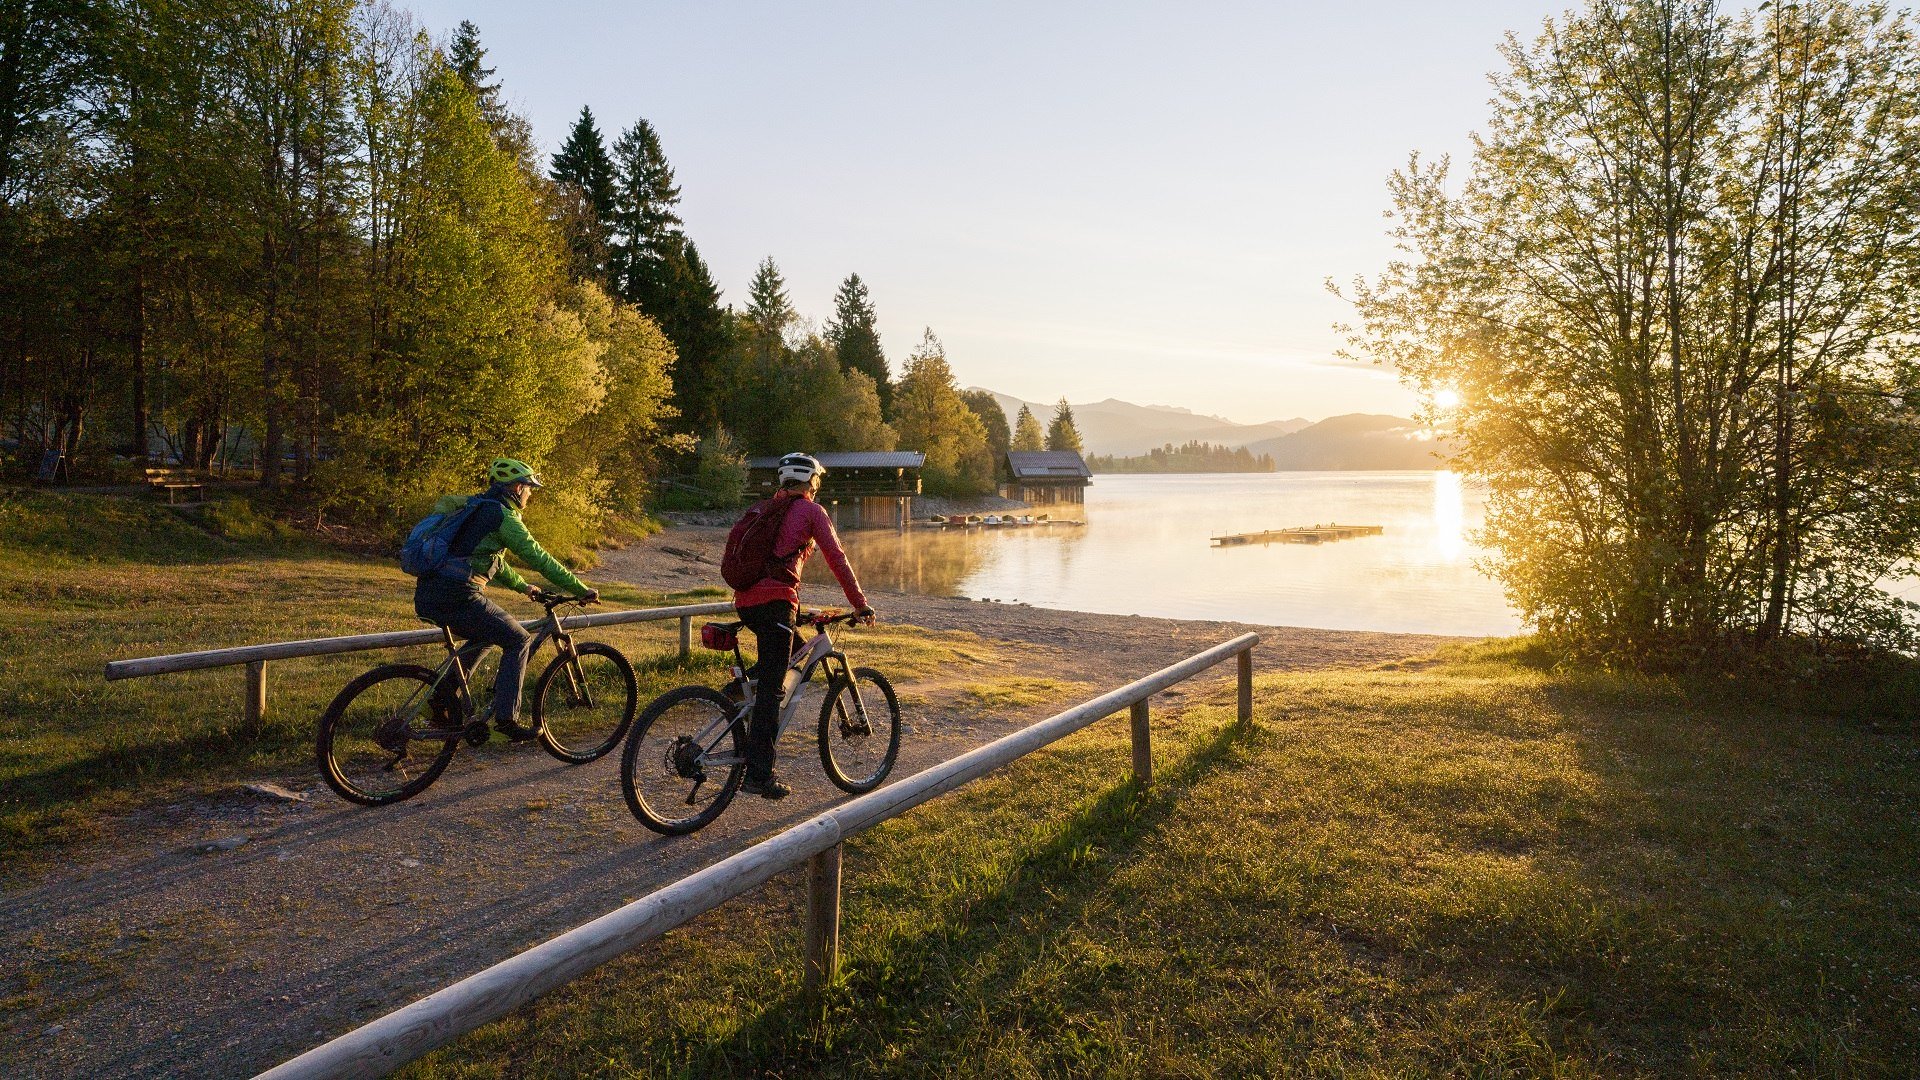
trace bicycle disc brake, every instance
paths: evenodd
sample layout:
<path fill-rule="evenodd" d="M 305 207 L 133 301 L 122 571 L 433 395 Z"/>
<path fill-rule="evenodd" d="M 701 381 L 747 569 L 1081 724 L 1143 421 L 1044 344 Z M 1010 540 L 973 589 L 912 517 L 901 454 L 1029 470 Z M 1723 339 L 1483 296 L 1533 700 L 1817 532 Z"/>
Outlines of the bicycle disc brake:
<path fill-rule="evenodd" d="M 408 740 L 406 719 L 399 716 L 391 716 L 377 726 L 373 734 L 373 741 L 382 749 L 390 753 L 402 756 L 406 753 Z"/>
<path fill-rule="evenodd" d="M 666 756 L 666 764 L 677 775 L 683 778 L 695 780 L 697 789 L 698 782 L 704 782 L 705 776 L 702 766 L 702 755 L 699 745 L 692 737 L 683 735 L 675 739 L 668 749 Z"/>

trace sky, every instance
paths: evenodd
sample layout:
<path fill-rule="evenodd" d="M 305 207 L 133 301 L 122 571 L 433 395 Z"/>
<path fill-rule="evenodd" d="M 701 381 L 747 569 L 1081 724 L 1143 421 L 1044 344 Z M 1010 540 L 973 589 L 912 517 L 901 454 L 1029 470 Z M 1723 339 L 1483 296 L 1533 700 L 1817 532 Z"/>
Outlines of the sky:
<path fill-rule="evenodd" d="M 1058 2 L 874 3 L 582 0 L 566 4 L 396 0 L 441 41 L 462 18 L 475 22 L 509 104 L 528 118 L 550 154 L 587 104 L 609 143 L 639 116 L 655 125 L 684 194 L 680 214 L 729 302 L 742 306 L 756 265 L 771 255 L 802 315 L 824 323 L 839 283 L 854 271 L 869 285 L 895 371 L 931 327 L 960 381 L 1031 400 L 1123 400 L 1179 406 L 1245 423 L 1356 412 L 1410 413 L 1416 402 L 1387 369 L 1336 359 L 1350 308 L 1324 285 L 1377 274 L 1391 258 L 1385 180 L 1410 155 L 1467 157 L 1470 133 L 1484 122 L 1500 39 L 1510 29 L 1529 39 L 1565 4 L 1504 0 L 1454 6 L 1401 0 L 1339 4 Z"/>

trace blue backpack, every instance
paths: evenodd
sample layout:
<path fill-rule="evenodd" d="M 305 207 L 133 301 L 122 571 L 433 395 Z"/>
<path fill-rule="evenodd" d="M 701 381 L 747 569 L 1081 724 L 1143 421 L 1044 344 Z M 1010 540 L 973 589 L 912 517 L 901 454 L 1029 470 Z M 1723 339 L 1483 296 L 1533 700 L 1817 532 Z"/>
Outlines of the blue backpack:
<path fill-rule="evenodd" d="M 409 533 L 400 551 L 400 562 L 402 571 L 419 578 L 439 573 L 452 555 L 451 546 L 461 527 L 485 499 L 477 495 L 469 498 L 464 506 L 451 512 L 431 514 L 418 523 Z"/>

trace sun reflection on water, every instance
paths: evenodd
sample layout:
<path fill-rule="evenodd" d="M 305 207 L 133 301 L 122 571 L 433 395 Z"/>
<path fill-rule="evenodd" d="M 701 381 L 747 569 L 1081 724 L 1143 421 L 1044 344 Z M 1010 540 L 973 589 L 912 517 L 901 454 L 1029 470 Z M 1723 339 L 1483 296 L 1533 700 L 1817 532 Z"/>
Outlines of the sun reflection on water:
<path fill-rule="evenodd" d="M 1434 473 L 1433 510 L 1433 550 L 1437 558 L 1444 562 L 1458 562 L 1465 556 L 1468 547 L 1466 534 L 1463 489 L 1460 475 L 1449 470 L 1439 470 Z"/>

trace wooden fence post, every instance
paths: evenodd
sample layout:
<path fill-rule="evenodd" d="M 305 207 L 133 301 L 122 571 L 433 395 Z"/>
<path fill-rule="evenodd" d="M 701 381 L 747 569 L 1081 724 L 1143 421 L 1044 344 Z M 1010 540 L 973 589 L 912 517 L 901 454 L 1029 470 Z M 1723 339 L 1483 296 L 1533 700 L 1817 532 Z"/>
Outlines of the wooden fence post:
<path fill-rule="evenodd" d="M 267 661 L 261 660 L 248 663 L 246 667 L 246 688 L 244 698 L 243 718 L 245 729 L 252 734 L 263 730 L 267 707 Z"/>
<path fill-rule="evenodd" d="M 842 854 L 842 844 L 835 845 L 809 858 L 807 871 L 808 903 L 803 979 L 803 991 L 808 998 L 818 1000 L 821 990 L 837 976 Z"/>
<path fill-rule="evenodd" d="M 1252 651 L 1250 647 L 1238 654 L 1238 720 L 1241 725 L 1249 725 L 1252 719 Z"/>
<path fill-rule="evenodd" d="M 684 663 L 690 658 L 691 644 L 691 633 L 692 617 L 688 615 L 681 615 L 679 622 L 679 659 Z"/>
<path fill-rule="evenodd" d="M 1152 781 L 1151 751 L 1149 721 L 1149 705 L 1146 698 L 1131 704 L 1131 722 L 1133 771 L 1136 782 L 1143 788 L 1150 785 Z"/>

